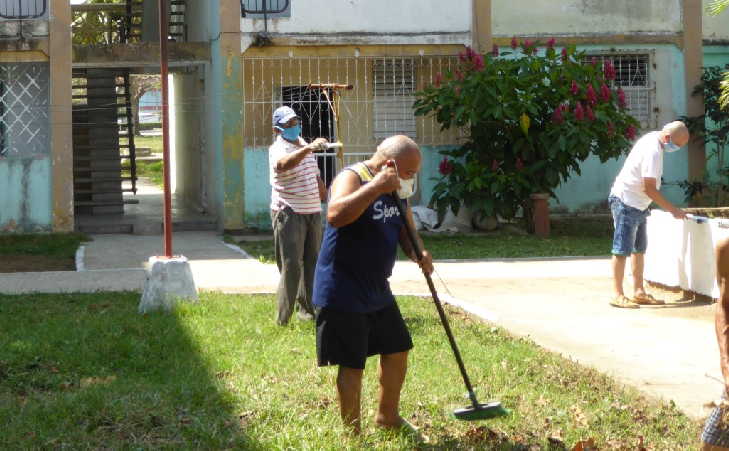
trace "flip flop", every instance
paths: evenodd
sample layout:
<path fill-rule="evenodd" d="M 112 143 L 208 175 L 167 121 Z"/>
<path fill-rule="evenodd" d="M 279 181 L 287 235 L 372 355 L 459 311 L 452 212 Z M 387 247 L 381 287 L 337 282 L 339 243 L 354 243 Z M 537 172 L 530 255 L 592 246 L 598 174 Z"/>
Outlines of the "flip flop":
<path fill-rule="evenodd" d="M 639 305 L 635 303 L 624 295 L 619 295 L 609 303 L 613 306 L 619 308 L 623 308 L 636 309 L 640 307 Z"/>
<path fill-rule="evenodd" d="M 665 305 L 665 301 L 655 299 L 652 295 L 645 293 L 634 296 L 632 302 L 641 305 Z"/>

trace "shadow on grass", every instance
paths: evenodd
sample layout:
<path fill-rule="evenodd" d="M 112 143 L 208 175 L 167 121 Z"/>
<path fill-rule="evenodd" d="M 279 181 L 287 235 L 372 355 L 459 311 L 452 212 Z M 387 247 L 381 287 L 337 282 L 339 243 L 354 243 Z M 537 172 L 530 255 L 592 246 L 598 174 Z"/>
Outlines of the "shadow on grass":
<path fill-rule="evenodd" d="M 258 442 L 244 433 L 246 416 L 235 411 L 231 396 L 225 389 L 224 375 L 215 375 L 179 318 L 186 313 L 184 309 L 174 314 L 139 315 L 136 311 L 139 295 L 132 294 L 0 296 L 0 422 L 3 426 L 0 449 L 69 448 L 191 448 L 218 449 L 227 448 L 262 449 Z"/>

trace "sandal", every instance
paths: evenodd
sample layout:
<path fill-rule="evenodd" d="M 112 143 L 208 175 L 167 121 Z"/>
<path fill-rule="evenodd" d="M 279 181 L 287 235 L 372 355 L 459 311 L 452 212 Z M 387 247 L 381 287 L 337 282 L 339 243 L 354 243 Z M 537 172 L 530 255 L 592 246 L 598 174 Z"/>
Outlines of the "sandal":
<path fill-rule="evenodd" d="M 646 293 L 634 295 L 633 302 L 640 305 L 665 305 L 665 301 L 655 299 L 652 295 Z"/>
<path fill-rule="evenodd" d="M 611 305 L 618 308 L 624 308 L 635 309 L 639 308 L 639 305 L 635 303 L 624 295 L 620 295 L 610 302 L 610 306 Z"/>

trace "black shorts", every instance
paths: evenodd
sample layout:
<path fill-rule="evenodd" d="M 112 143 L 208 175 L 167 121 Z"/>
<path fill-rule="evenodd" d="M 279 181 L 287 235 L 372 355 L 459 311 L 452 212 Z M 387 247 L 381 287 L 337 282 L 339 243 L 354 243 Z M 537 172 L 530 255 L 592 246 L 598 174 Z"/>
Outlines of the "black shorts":
<path fill-rule="evenodd" d="M 413 347 L 412 339 L 396 303 L 374 312 L 368 313 L 357 313 L 337 311 L 326 307 L 318 311 L 316 317 L 316 339 L 318 366 L 337 365 L 357 369 L 364 369 L 366 360 L 368 356 L 380 354 L 390 354 L 408 351 Z"/>

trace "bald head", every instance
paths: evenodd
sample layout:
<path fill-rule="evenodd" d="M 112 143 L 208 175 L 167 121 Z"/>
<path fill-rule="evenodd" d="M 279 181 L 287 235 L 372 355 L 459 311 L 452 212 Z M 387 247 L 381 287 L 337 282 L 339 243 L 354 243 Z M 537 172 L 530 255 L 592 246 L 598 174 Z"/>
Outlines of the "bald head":
<path fill-rule="evenodd" d="M 416 154 L 420 157 L 420 151 L 418 145 L 412 139 L 407 136 L 401 135 L 395 135 L 397 136 L 392 136 L 384 140 L 377 148 L 377 152 L 388 159 L 396 159 L 404 157 L 410 154 Z"/>
<path fill-rule="evenodd" d="M 421 154 L 419 147 L 416 142 L 407 136 L 401 135 L 396 135 L 386 139 L 378 146 L 374 159 L 383 162 L 394 159 L 397 164 L 401 179 L 410 179 L 420 170 Z"/>
<path fill-rule="evenodd" d="M 670 136 L 672 142 L 678 146 L 681 147 L 685 146 L 688 143 L 690 135 L 687 126 L 683 122 L 679 121 L 675 121 L 665 125 L 662 130 L 664 134 Z"/>

